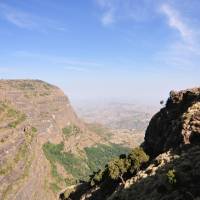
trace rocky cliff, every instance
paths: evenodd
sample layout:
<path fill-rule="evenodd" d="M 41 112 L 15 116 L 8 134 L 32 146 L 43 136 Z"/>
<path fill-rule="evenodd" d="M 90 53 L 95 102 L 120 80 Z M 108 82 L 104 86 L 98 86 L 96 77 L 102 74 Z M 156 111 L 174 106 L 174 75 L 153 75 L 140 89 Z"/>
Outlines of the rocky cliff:
<path fill-rule="evenodd" d="M 168 100 L 165 107 L 152 118 L 146 131 L 145 138 L 144 147 L 146 152 L 153 157 L 154 157 L 172 148 L 175 148 L 181 145 L 186 144 L 195 143 L 195 142 L 199 143 L 200 121 L 200 88 L 191 89 L 178 92 L 172 91 Z"/>
<path fill-rule="evenodd" d="M 52 200 L 57 199 L 60 192 L 68 186 L 75 184 L 79 180 L 89 175 L 90 171 L 95 165 L 91 160 L 91 152 L 96 151 L 97 153 L 102 152 L 107 148 L 116 154 L 122 151 L 121 147 L 112 145 L 99 134 L 89 129 L 86 124 L 78 118 L 72 108 L 68 99 L 60 89 L 43 81 L 37 80 L 1 80 L 0 83 L 0 199 L 5 200 L 16 200 L 35 199 L 40 200 L 45 199 Z M 99 163 L 103 161 L 97 156 Z"/>
<path fill-rule="evenodd" d="M 144 150 L 150 155 L 151 159 L 146 168 L 140 171 L 134 176 L 126 181 L 124 188 L 118 188 L 115 193 L 108 198 L 110 200 L 144 200 L 148 199 L 157 200 L 166 200 L 170 199 L 183 200 L 200 200 L 200 167 L 199 169 L 200 160 L 200 88 L 195 88 L 177 92 L 172 91 L 165 107 L 160 110 L 152 119 L 147 129 L 143 146 Z"/>

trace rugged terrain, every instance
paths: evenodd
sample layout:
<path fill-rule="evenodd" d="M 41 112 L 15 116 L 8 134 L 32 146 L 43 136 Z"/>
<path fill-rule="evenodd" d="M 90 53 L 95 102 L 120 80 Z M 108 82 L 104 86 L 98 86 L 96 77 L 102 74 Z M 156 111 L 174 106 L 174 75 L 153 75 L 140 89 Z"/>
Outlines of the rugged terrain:
<path fill-rule="evenodd" d="M 154 106 L 149 106 L 143 105 L 139 103 L 134 103 L 129 101 L 121 100 L 116 101 L 106 100 L 87 100 L 83 101 L 75 101 L 74 106 L 76 111 L 81 118 L 86 122 L 93 127 L 97 129 L 106 131 L 106 134 L 110 136 L 110 140 L 114 143 L 123 144 L 132 147 L 140 145 L 144 140 L 144 134 L 150 120 L 153 114 L 158 108 Z"/>
<path fill-rule="evenodd" d="M 144 170 L 137 173 L 138 174 L 127 181 L 124 189 L 120 190 L 111 196 L 109 199 L 125 200 L 130 199 L 136 200 L 155 199 L 181 199 L 196 200 L 200 198 L 200 189 L 199 191 L 200 184 L 199 180 L 200 170 L 199 166 L 200 160 L 200 115 L 200 88 L 191 89 L 177 92 L 172 91 L 165 107 L 153 117 L 147 129 L 143 146 L 146 152 L 151 156 L 152 160 L 148 167 Z"/>
<path fill-rule="evenodd" d="M 149 199 L 156 200 L 169 200 L 173 199 L 178 200 L 200 200 L 200 167 L 200 112 L 200 88 L 195 88 L 177 92 L 172 91 L 165 107 L 160 110 L 157 114 L 153 116 L 146 131 L 144 143 L 141 145 L 144 151 L 150 158 L 146 163 L 140 166 L 140 170 L 134 172 L 128 171 L 131 167 L 130 165 L 122 165 L 111 169 L 116 171 L 110 171 L 112 177 L 114 172 L 118 172 L 119 169 L 123 169 L 123 176 L 126 180 L 124 184 L 118 179 L 109 182 L 104 180 L 112 180 L 109 174 L 104 172 L 104 178 L 97 173 L 96 178 L 97 183 L 93 186 L 91 185 L 82 195 L 79 199 L 86 200 L 97 200 L 101 198 L 111 200 L 145 200 Z M 118 161 L 125 163 L 130 159 L 123 156 Z M 131 163 L 132 166 L 136 165 L 138 161 L 137 157 L 133 157 L 134 162 Z"/>
<path fill-rule="evenodd" d="M 67 187 L 72 187 L 81 180 L 86 180 L 91 172 L 96 169 L 97 165 L 102 166 L 111 158 L 129 150 L 119 145 L 110 143 L 107 138 L 103 135 L 92 130 L 83 122 L 77 116 L 73 110 L 68 99 L 60 89 L 54 86 L 39 80 L 1 80 L 0 83 L 0 199 L 5 200 L 17 200 L 34 199 L 38 200 L 45 199 L 52 200 L 57 199 L 60 192 Z"/>
<path fill-rule="evenodd" d="M 121 102 L 119 101 L 112 101 L 106 100 L 102 102 L 100 101 L 94 101 L 96 100 L 92 101 L 78 102 L 74 104 L 75 106 L 76 111 L 79 115 L 85 121 L 89 123 L 99 123 L 108 128 L 116 130 L 120 130 L 133 131 L 130 133 L 140 133 L 145 131 L 151 118 L 153 114 L 157 108 L 150 106 L 141 105 L 138 103 L 136 104 L 128 102 L 121 100 Z"/>

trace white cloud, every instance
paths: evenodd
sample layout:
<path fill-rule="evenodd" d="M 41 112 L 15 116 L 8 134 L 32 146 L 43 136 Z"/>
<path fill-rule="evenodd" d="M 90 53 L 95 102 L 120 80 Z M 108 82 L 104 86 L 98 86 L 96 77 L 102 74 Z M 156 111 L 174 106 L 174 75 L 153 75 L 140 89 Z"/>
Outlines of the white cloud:
<path fill-rule="evenodd" d="M 6 4 L 0 3 L 0 17 L 10 23 L 18 27 L 18 28 L 22 28 L 31 30 L 46 31 L 47 29 L 51 29 L 59 31 L 64 31 L 66 30 L 64 26 L 57 22 L 53 20 L 40 16 L 20 10 L 17 9 L 10 6 Z"/>
<path fill-rule="evenodd" d="M 115 20 L 114 19 L 113 11 L 112 10 L 108 10 L 108 11 L 104 13 L 101 19 L 102 24 L 104 25 L 108 25 L 113 24 Z"/>
<path fill-rule="evenodd" d="M 168 46 L 161 51 L 156 54 L 156 59 L 160 64 L 171 67 L 176 67 L 177 69 L 189 71 L 187 70 L 194 70 L 199 68 L 200 58 L 199 60 L 200 52 L 200 48 L 199 31 L 198 27 L 194 27 L 193 25 L 189 23 L 190 20 L 185 18 L 184 13 L 182 10 L 175 9 L 175 7 L 173 7 L 169 4 L 161 4 L 160 8 L 160 12 L 166 16 L 168 20 L 167 24 L 170 28 L 171 29 L 177 30 L 180 36 L 180 37 L 173 40 L 168 44 Z"/>
<path fill-rule="evenodd" d="M 162 6 L 161 4 L 161 9 L 160 9 L 163 14 L 165 14 L 168 19 L 168 22 L 169 26 L 177 30 L 181 35 L 183 39 L 189 42 L 192 38 L 193 40 L 193 33 L 190 27 L 187 26 L 187 24 L 185 24 L 182 18 L 178 12 L 173 8 L 169 5 L 167 4 L 163 4 Z"/>
<path fill-rule="evenodd" d="M 139 22 L 148 20 L 154 17 L 156 4 L 155 0 L 142 0 L 138 1 L 134 0 L 96 0 L 96 2 L 100 9 L 102 13 L 101 12 L 100 20 L 103 25 L 111 25 L 118 22 L 127 20 L 131 20 Z"/>
<path fill-rule="evenodd" d="M 114 23 L 115 21 L 115 10 L 116 2 L 118 1 L 113 2 L 115 1 L 109 0 L 97 0 L 97 3 L 103 11 L 101 18 L 101 20 L 100 18 L 102 24 L 106 26 L 106 25 L 110 25 Z"/>

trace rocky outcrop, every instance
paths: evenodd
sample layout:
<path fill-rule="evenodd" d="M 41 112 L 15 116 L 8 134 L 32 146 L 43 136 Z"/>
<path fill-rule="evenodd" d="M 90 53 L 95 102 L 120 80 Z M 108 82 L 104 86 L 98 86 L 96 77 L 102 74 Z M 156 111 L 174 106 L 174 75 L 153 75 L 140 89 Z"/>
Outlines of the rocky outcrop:
<path fill-rule="evenodd" d="M 200 88 L 193 88 L 195 89 L 190 89 L 177 92 L 172 91 L 168 100 L 165 107 L 163 108 L 152 118 L 146 131 L 144 145 L 143 145 L 145 150 L 152 158 L 170 149 L 174 149 L 179 146 L 185 144 L 196 143 L 200 143 Z"/>
<path fill-rule="evenodd" d="M 177 92 L 171 92 L 165 107 L 160 110 L 152 119 L 147 129 L 143 146 L 146 152 L 151 156 L 151 160 L 145 169 L 140 171 L 134 176 L 126 181 L 125 187 L 123 189 L 119 188 L 107 199 L 112 200 L 144 200 L 148 199 L 159 200 L 168 200 L 172 199 L 179 200 L 200 200 L 200 118 L 200 88 L 191 89 Z"/>
<path fill-rule="evenodd" d="M 164 153 L 160 155 L 155 159 L 152 162 L 145 170 L 141 171 L 135 176 L 127 181 L 124 189 L 120 190 L 112 195 L 107 200 L 145 200 L 149 199 L 156 200 L 200 200 L 200 189 L 199 191 L 200 184 L 200 172 L 199 168 L 200 162 L 200 149 L 199 145 L 190 145 L 186 148 L 176 153 L 169 151 Z"/>

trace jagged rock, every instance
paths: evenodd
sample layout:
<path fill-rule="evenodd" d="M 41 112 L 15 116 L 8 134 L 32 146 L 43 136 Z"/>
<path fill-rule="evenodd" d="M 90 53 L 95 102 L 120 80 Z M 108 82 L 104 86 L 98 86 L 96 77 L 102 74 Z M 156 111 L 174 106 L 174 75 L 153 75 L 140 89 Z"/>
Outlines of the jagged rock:
<path fill-rule="evenodd" d="M 191 89 L 178 92 L 172 91 L 165 107 L 160 110 L 152 119 L 147 129 L 143 146 L 145 151 L 151 156 L 151 162 L 145 170 L 140 171 L 130 179 L 126 181 L 125 188 L 118 190 L 110 196 L 109 200 L 144 200 L 148 199 L 157 200 L 168 200 L 172 199 L 179 200 L 198 200 L 200 197 L 200 140 L 200 88 Z"/>
<path fill-rule="evenodd" d="M 147 153 L 152 157 L 154 157 L 172 148 L 173 149 L 183 144 L 200 143 L 200 88 L 195 88 L 193 89 L 185 90 L 177 92 L 172 91 L 168 100 L 165 107 L 163 108 L 152 118 L 146 131 L 145 137 L 144 148 Z"/>

